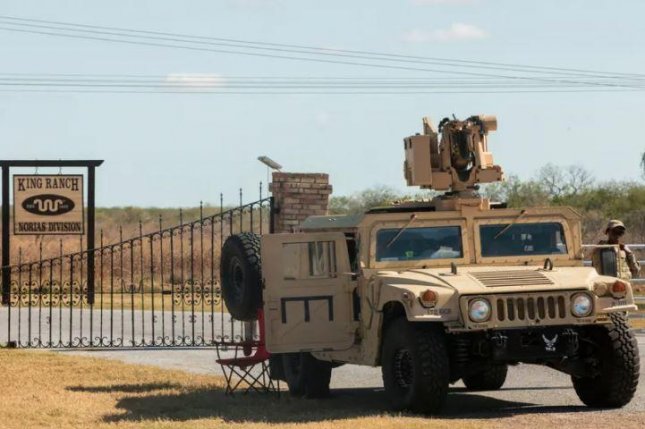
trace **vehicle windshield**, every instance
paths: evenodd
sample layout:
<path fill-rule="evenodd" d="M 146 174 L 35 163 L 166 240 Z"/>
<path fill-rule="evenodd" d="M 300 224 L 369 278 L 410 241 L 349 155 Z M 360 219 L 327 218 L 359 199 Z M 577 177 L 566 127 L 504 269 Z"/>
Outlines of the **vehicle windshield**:
<path fill-rule="evenodd" d="M 481 225 L 480 230 L 482 257 L 540 255 L 567 254 L 567 247 L 563 228 L 560 223 L 553 222 L 551 223 L 519 223 L 511 225 L 505 224 Z"/>
<path fill-rule="evenodd" d="M 376 261 L 403 261 L 433 259 L 451 259 L 463 257 L 463 252 L 461 238 L 461 228 L 457 226 L 448 226 L 444 227 L 423 227 L 407 228 L 401 232 L 401 228 L 382 229 L 377 232 L 376 241 Z M 394 237 L 400 233 L 397 239 L 391 242 Z"/>

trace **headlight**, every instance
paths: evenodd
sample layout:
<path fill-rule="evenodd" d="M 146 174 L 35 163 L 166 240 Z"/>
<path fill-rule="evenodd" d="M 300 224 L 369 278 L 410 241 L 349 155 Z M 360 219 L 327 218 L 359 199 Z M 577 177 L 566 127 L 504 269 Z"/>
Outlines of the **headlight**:
<path fill-rule="evenodd" d="M 575 294 L 571 302 L 571 311 L 574 316 L 579 317 L 585 317 L 590 315 L 593 309 L 593 302 L 591 298 L 588 294 L 585 293 Z"/>
<path fill-rule="evenodd" d="M 476 323 L 481 323 L 486 321 L 490 318 L 491 312 L 491 306 L 488 300 L 481 298 L 470 300 L 469 305 L 469 316 L 470 320 Z"/>

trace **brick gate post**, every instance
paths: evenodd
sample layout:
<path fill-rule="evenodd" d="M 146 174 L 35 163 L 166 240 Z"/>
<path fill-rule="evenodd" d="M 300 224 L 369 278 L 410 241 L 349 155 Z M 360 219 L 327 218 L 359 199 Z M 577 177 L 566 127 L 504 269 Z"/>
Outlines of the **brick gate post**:
<path fill-rule="evenodd" d="M 332 192 L 332 187 L 329 183 L 329 174 L 317 173 L 303 173 L 273 172 L 272 181 L 269 188 L 274 198 L 275 211 L 274 216 L 274 232 L 292 232 L 308 217 L 314 215 L 326 215 L 329 203 L 329 197 Z"/>

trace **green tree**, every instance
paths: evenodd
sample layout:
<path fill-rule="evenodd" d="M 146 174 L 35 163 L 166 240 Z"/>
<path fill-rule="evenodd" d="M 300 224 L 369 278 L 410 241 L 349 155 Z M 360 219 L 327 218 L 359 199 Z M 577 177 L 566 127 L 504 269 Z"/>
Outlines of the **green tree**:
<path fill-rule="evenodd" d="M 550 198 L 549 187 L 533 180 L 523 181 L 516 175 L 509 175 L 504 182 L 492 183 L 485 186 L 481 191 L 482 195 L 494 201 L 507 203 L 509 207 L 522 207 L 543 206 L 550 205 Z"/>
<path fill-rule="evenodd" d="M 330 213 L 335 214 L 352 214 L 361 213 L 372 208 L 376 207 L 389 205 L 396 201 L 407 199 L 406 196 L 399 193 L 391 187 L 383 186 L 376 186 L 348 196 L 332 197 L 330 201 Z"/>

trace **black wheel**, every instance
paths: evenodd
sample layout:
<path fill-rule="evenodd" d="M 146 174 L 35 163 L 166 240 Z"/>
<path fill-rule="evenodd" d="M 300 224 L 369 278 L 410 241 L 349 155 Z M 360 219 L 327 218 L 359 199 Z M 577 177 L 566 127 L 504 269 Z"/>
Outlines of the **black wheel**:
<path fill-rule="evenodd" d="M 597 408 L 617 408 L 628 404 L 634 396 L 638 383 L 640 366 L 637 340 L 629 327 L 625 316 L 621 314 L 616 314 L 612 316 L 612 325 L 594 327 L 590 334 L 590 358 L 596 362 L 595 367 L 598 373 L 593 377 L 578 377 L 572 376 L 573 386 L 580 400 L 587 406 Z"/>
<path fill-rule="evenodd" d="M 269 361 L 269 374 L 271 379 L 276 380 L 286 381 L 285 374 L 284 375 L 283 354 L 270 354 Z"/>
<path fill-rule="evenodd" d="M 282 360 L 285 377 L 291 396 L 304 396 L 308 398 L 319 398 L 328 396 L 332 369 L 332 362 L 321 361 L 315 358 L 309 353 L 288 353 L 282 355 Z"/>
<path fill-rule="evenodd" d="M 384 335 L 381 360 L 384 385 L 386 394 L 396 410 L 408 410 L 420 413 L 438 413 L 442 408 L 447 397 L 450 373 L 448 355 L 443 331 L 440 326 L 423 324 L 412 324 L 401 318 L 394 321 L 388 326 Z"/>
<path fill-rule="evenodd" d="M 506 364 L 497 364 L 484 371 L 464 377 L 463 376 L 463 381 L 467 389 L 473 391 L 496 390 L 500 389 L 503 385 L 507 377 L 508 367 Z"/>
<path fill-rule="evenodd" d="M 240 233 L 229 237 L 225 242 L 222 249 L 220 269 L 222 288 L 222 295 L 227 308 L 232 317 L 238 320 L 248 321 L 256 319 L 258 310 L 262 302 L 260 240 L 260 236 L 252 233 Z"/>

